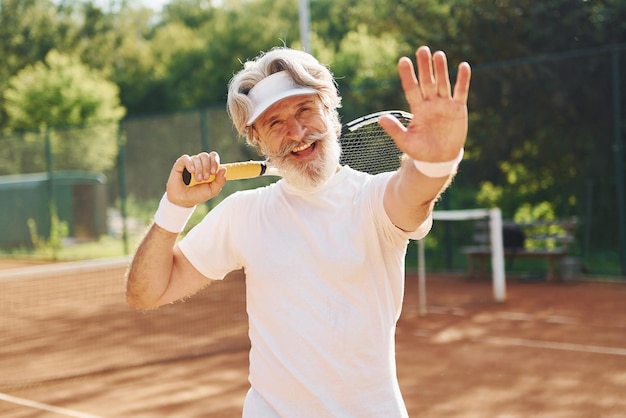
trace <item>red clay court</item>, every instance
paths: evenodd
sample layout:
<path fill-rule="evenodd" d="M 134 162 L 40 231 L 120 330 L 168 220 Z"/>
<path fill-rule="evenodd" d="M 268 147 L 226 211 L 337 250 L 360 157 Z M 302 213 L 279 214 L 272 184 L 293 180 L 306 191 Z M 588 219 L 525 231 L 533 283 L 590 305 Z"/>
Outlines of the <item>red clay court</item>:
<path fill-rule="evenodd" d="M 0 416 L 9 418 L 42 417 L 238 417 L 247 388 L 247 349 L 244 280 L 240 274 L 213 285 L 186 301 L 144 314 L 126 307 L 123 294 L 123 259 L 96 272 L 77 262 L 52 274 L 49 267 L 23 267 L 0 271 Z M 626 417 L 626 283 L 572 281 L 561 283 L 524 283 L 508 278 L 505 303 L 494 303 L 490 282 L 455 276 L 427 275 L 427 316 L 418 315 L 417 277 L 408 276 L 405 302 L 397 333 L 398 375 L 411 417 L 544 417 L 549 418 Z"/>

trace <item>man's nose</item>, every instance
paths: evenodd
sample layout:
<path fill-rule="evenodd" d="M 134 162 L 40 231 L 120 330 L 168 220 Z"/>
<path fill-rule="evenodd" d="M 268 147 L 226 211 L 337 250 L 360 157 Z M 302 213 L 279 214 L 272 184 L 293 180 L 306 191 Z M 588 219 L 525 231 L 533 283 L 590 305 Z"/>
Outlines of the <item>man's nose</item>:
<path fill-rule="evenodd" d="M 290 117 L 292 118 L 287 119 L 286 124 L 287 122 L 286 129 L 287 129 L 286 134 L 286 139 L 293 141 L 300 141 L 304 135 L 305 131 L 305 128 L 301 121 L 294 117 Z"/>

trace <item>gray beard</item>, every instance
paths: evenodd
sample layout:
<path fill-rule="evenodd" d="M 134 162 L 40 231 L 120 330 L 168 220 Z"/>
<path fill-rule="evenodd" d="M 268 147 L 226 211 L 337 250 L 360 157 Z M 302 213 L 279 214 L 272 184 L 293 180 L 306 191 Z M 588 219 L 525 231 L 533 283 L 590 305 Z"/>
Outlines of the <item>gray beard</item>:
<path fill-rule="evenodd" d="M 341 150 L 339 142 L 333 134 L 328 131 L 323 133 L 314 133 L 309 135 L 299 143 L 288 143 L 276 153 L 272 153 L 266 149 L 262 149 L 263 154 L 265 154 L 273 167 L 277 168 L 280 172 L 284 180 L 292 186 L 298 189 L 306 192 L 311 191 L 328 181 L 338 168 L 340 158 Z M 300 162 L 291 157 L 291 151 L 304 143 L 316 142 L 318 157 L 312 161 Z"/>
<path fill-rule="evenodd" d="M 301 163 L 286 159 L 275 165 L 280 170 L 284 180 L 294 187 L 305 192 L 314 190 L 328 181 L 336 171 L 339 165 L 341 150 L 340 146 L 337 140 L 331 137 L 326 137 L 326 139 L 320 140 L 316 144 L 319 155 L 315 160 L 309 162 Z"/>

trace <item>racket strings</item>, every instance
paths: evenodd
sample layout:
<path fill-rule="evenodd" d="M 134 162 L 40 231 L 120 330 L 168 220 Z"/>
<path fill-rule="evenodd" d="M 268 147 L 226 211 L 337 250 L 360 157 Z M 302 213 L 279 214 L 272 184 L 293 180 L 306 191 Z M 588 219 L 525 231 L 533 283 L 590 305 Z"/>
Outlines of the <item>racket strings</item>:
<path fill-rule="evenodd" d="M 356 170 L 375 175 L 380 173 L 394 171 L 398 169 L 400 165 L 402 153 L 397 147 L 393 140 L 379 125 L 376 118 L 369 123 L 360 125 L 357 129 L 347 131 L 341 136 L 340 141 L 342 152 L 340 160 L 340 164 L 347 165 Z M 400 116 L 399 120 L 405 127 L 410 122 L 410 118 Z"/>

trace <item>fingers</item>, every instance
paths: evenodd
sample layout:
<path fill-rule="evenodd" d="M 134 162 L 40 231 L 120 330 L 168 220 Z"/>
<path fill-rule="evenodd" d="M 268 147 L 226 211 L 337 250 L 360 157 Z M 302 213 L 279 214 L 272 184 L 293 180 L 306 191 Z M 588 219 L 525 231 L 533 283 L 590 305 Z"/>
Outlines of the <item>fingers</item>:
<path fill-rule="evenodd" d="M 459 65 L 458 69 L 457 78 L 454 91 L 454 97 L 455 99 L 464 103 L 467 103 L 468 99 L 470 82 L 471 76 L 471 66 L 466 62 L 464 62 Z"/>
<path fill-rule="evenodd" d="M 398 64 L 398 68 L 404 92 L 410 105 L 417 104 L 424 100 L 431 100 L 437 98 L 445 98 L 449 99 L 453 97 L 450 81 L 447 57 L 443 51 L 437 51 L 433 55 L 427 46 L 422 46 L 416 50 L 417 73 L 417 77 L 411 60 L 405 57 L 401 58 Z M 454 99 L 466 102 L 469 91 L 469 84 L 471 71 L 468 63 L 462 63 L 459 67 L 454 93 Z"/>
<path fill-rule="evenodd" d="M 416 56 L 418 80 L 423 98 L 428 99 L 435 97 L 437 94 L 438 89 L 436 83 L 436 79 L 433 70 L 433 62 L 431 52 L 429 48 L 425 46 L 421 46 L 416 52 Z"/>
<path fill-rule="evenodd" d="M 204 152 L 193 156 L 184 155 L 177 159 L 170 173 L 166 187 L 168 198 L 172 203 L 185 207 L 190 207 L 210 199 L 217 195 L 226 183 L 225 168 L 219 166 L 219 155 L 214 152 L 208 153 Z M 185 169 L 197 180 L 201 179 L 211 182 L 198 184 L 188 188 L 183 179 L 183 173 Z"/>
<path fill-rule="evenodd" d="M 447 98 L 451 98 L 451 91 L 447 61 L 446 54 L 442 51 L 438 51 L 431 55 L 430 48 L 423 46 L 416 51 L 416 59 L 418 67 L 418 76 L 423 98 L 428 99 L 438 97 Z"/>
<path fill-rule="evenodd" d="M 379 117 L 378 123 L 389 136 L 395 141 L 399 148 L 402 148 L 402 141 L 404 141 L 406 129 L 398 119 L 394 116 L 387 114 L 385 114 Z"/>
<path fill-rule="evenodd" d="M 433 61 L 437 96 L 444 98 L 451 98 L 451 89 L 448 68 L 447 59 L 443 51 L 437 51 L 433 57 Z"/>
<path fill-rule="evenodd" d="M 422 95 L 414 69 L 412 61 L 406 57 L 402 57 L 398 63 L 398 70 L 400 77 L 401 83 L 407 102 L 411 105 L 419 103 L 422 99 Z"/>
<path fill-rule="evenodd" d="M 215 152 L 208 153 L 204 152 L 190 157 L 188 156 L 183 156 L 184 162 L 184 167 L 195 177 L 196 181 L 201 182 L 208 179 L 212 176 L 216 175 L 220 166 L 220 160 L 219 155 Z M 182 167 L 180 171 L 182 172 Z"/>

